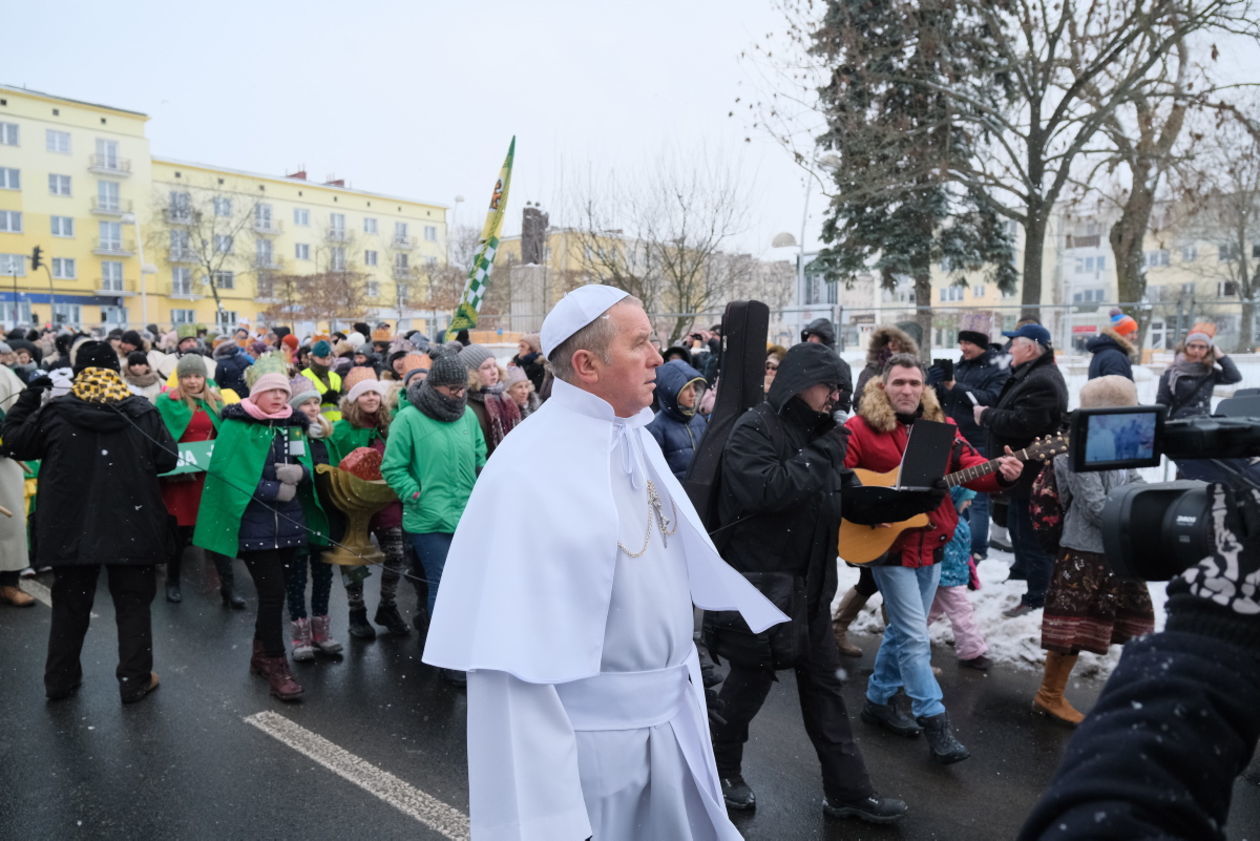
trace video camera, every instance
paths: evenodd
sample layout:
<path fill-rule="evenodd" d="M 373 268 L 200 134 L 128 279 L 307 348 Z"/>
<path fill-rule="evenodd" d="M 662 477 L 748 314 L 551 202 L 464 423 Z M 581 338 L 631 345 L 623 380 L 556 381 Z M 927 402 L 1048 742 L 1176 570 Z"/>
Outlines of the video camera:
<path fill-rule="evenodd" d="M 1223 482 L 1237 488 L 1249 485 L 1260 488 L 1260 464 L 1251 466 L 1230 461 L 1260 456 L 1260 417 L 1204 417 L 1166 421 L 1166 408 L 1159 405 L 1101 409 L 1080 409 L 1073 414 L 1070 427 L 1070 456 L 1073 470 L 1078 472 L 1159 466 L 1163 455 L 1178 461 L 1182 474 Z M 1211 553 L 1215 546 L 1214 527 L 1206 481 L 1187 479 L 1164 483 L 1126 485 L 1110 493 L 1102 515 L 1103 548 L 1116 575 L 1149 580 L 1168 580 Z"/>

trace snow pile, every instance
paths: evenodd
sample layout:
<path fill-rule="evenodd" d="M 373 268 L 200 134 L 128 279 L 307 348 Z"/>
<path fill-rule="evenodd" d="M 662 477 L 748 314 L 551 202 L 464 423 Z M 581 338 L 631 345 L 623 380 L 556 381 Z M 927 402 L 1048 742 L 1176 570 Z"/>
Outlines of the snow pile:
<path fill-rule="evenodd" d="M 997 663 L 1029 670 L 1042 670 L 1045 652 L 1039 645 L 1042 611 L 1038 610 L 1015 618 L 1004 617 L 1003 611 L 1015 606 L 1026 589 L 1024 581 L 1007 581 L 1013 557 L 1009 552 L 991 549 L 988 560 L 981 562 L 978 568 L 983 585 L 980 590 L 969 592 L 977 622 L 989 645 L 988 657 Z M 1105 658 L 1083 651 L 1073 676 L 1105 678 L 1118 664 L 1121 646 L 1113 646 Z M 850 629 L 852 633 L 880 635 L 884 626 L 880 611 L 881 597 L 877 594 L 868 603 Z M 1155 613 L 1155 630 L 1162 630 L 1165 622 L 1165 582 L 1148 582 Z M 941 652 L 953 652 L 946 644 L 954 638 L 947 618 L 941 618 L 930 627 L 934 646 Z M 839 584 L 836 600 L 832 607 L 834 613 L 840 599 L 858 580 L 859 570 L 840 562 L 839 567 Z"/>

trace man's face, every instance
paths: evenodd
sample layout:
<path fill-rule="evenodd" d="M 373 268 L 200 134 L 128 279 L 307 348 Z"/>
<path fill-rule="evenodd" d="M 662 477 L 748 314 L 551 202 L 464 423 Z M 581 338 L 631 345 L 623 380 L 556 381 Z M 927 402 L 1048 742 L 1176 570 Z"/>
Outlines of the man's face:
<path fill-rule="evenodd" d="M 149 372 L 149 366 L 145 362 L 140 364 L 132 364 L 128 365 L 128 370 L 132 376 L 146 376 Z"/>
<path fill-rule="evenodd" d="M 823 343 L 823 339 L 817 334 L 810 333 L 806 338 L 805 341 L 809 343 L 816 343 L 820 344 Z"/>
<path fill-rule="evenodd" d="M 180 341 L 177 346 L 177 351 L 181 353 L 189 353 L 196 349 L 197 345 L 197 339 L 190 337 Z M 130 347 L 124 343 L 123 346 L 125 348 Z"/>
<path fill-rule="evenodd" d="M 798 393 L 799 398 L 816 412 L 829 414 L 833 409 L 836 401 L 839 397 L 839 384 L 827 383 L 821 383 L 810 386 Z"/>
<path fill-rule="evenodd" d="M 119 340 L 111 340 L 111 344 L 114 345 L 115 349 L 124 354 L 128 354 L 139 349 L 130 343 Z"/>
<path fill-rule="evenodd" d="M 922 373 L 918 367 L 909 367 L 895 366 L 890 370 L 884 383 L 883 388 L 895 412 L 906 415 L 915 414 L 920 404 L 925 386 Z"/>
<path fill-rule="evenodd" d="M 650 340 L 653 328 L 643 308 L 633 304 L 621 304 L 613 307 L 607 314 L 615 329 L 615 334 L 609 346 L 607 363 L 595 356 L 593 364 L 597 367 L 598 379 L 589 390 L 609 403 L 618 417 L 630 417 L 651 404 L 655 383 L 655 369 L 664 362 Z"/>
<path fill-rule="evenodd" d="M 1016 366 L 1024 364 L 1036 357 L 1035 341 L 1024 337 L 1017 337 L 1012 340 L 1010 347 L 1010 351 L 1012 364 Z"/>
<path fill-rule="evenodd" d="M 331 364 L 332 360 L 332 356 L 317 356 L 311 355 L 309 358 L 310 363 L 327 369 Z"/>
<path fill-rule="evenodd" d="M 972 360 L 978 357 L 984 353 L 984 349 L 978 345 L 968 341 L 960 340 L 959 347 L 963 358 L 967 360 Z"/>

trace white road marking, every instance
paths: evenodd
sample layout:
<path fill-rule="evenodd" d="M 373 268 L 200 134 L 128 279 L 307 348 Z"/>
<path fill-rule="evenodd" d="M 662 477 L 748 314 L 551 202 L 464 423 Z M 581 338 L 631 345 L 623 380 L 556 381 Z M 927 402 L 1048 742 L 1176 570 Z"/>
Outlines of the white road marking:
<path fill-rule="evenodd" d="M 50 589 L 40 582 L 32 578 L 27 578 L 21 580 L 21 589 L 49 608 L 52 608 L 52 598 Z M 99 614 L 90 611 L 89 618 L 94 619 L 99 618 Z"/>
<path fill-rule="evenodd" d="M 469 820 L 465 814 L 391 774 L 354 755 L 315 733 L 274 712 L 265 711 L 243 718 L 246 722 L 408 815 L 452 841 L 466 841 L 470 838 Z"/>

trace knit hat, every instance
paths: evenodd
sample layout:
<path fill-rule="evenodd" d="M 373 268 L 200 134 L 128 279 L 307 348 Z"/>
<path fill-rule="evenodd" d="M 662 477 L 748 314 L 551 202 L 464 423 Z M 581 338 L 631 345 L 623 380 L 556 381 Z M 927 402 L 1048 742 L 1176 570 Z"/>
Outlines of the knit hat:
<path fill-rule="evenodd" d="M 483 345 L 471 344 L 459 351 L 459 360 L 471 371 L 476 370 L 488 359 L 494 358 L 493 353 Z"/>
<path fill-rule="evenodd" d="M 296 335 L 290 333 L 283 336 L 281 342 L 290 352 L 294 352 L 298 349 L 299 341 Z"/>
<path fill-rule="evenodd" d="M 1203 342 L 1210 346 L 1213 346 L 1213 340 L 1216 330 L 1215 325 L 1209 322 L 1199 322 L 1194 325 L 1184 339 L 1184 344 L 1188 344 L 1195 341 Z"/>
<path fill-rule="evenodd" d="M 278 373 L 265 373 L 257 378 L 251 387 L 250 392 L 251 398 L 267 391 L 277 389 L 282 390 L 287 394 L 291 396 L 292 392 L 292 388 L 288 379 L 284 374 Z"/>
<path fill-rule="evenodd" d="M 103 368 L 118 372 L 120 371 L 118 355 L 108 343 L 93 340 L 82 343 L 78 348 L 74 356 L 73 369 L 73 374 L 77 375 L 82 370 L 90 367 Z"/>
<path fill-rule="evenodd" d="M 150 365 L 147 355 L 141 351 L 133 351 L 127 355 L 127 365 Z"/>
<path fill-rule="evenodd" d="M 366 336 L 356 331 L 354 331 L 347 336 L 346 341 L 351 347 L 357 349 L 367 342 Z"/>
<path fill-rule="evenodd" d="M 354 403 L 362 395 L 370 391 L 374 391 L 383 398 L 387 395 L 388 389 L 384 384 L 373 378 L 361 379 L 352 386 L 347 389 L 345 399 L 350 403 Z M 371 369 L 354 369 L 357 370 L 364 370 L 371 371 Z"/>
<path fill-rule="evenodd" d="M 291 396 L 288 403 L 292 408 L 296 409 L 310 399 L 320 399 L 320 395 L 310 379 L 299 374 L 290 381 L 290 388 Z"/>
<path fill-rule="evenodd" d="M 13 352 L 13 349 L 6 342 L 0 341 L 0 354 L 8 354 Z"/>
<path fill-rule="evenodd" d="M 510 366 L 507 370 L 506 386 L 509 388 L 519 382 L 524 382 L 529 380 L 523 369 L 518 366 Z"/>
<path fill-rule="evenodd" d="M 539 333 L 527 333 L 522 336 L 522 340 L 530 347 L 531 351 L 541 353 L 541 337 Z"/>
<path fill-rule="evenodd" d="M 1135 383 L 1129 378 L 1118 375 L 1105 375 L 1088 381 L 1081 389 L 1079 395 L 1081 408 L 1085 409 L 1126 407 L 1139 405 Z"/>
<path fill-rule="evenodd" d="M 968 342 L 986 349 L 989 345 L 989 339 L 988 335 L 980 331 L 968 330 L 961 330 L 958 334 L 958 342 Z"/>
<path fill-rule="evenodd" d="M 199 354 L 186 354 L 179 358 L 176 367 L 176 373 L 177 377 L 181 377 L 193 375 L 197 375 L 204 378 L 208 375 L 204 357 Z"/>
<path fill-rule="evenodd" d="M 1138 324 L 1132 317 L 1126 314 L 1118 308 L 1111 308 L 1109 315 L 1111 328 L 1117 333 L 1121 335 L 1130 335 L 1138 332 Z"/>
<path fill-rule="evenodd" d="M 127 330 L 120 335 L 120 341 L 138 348 L 143 346 L 143 340 L 138 331 L 132 330 Z"/>
<path fill-rule="evenodd" d="M 327 357 L 332 355 L 332 348 L 330 343 L 326 340 L 321 339 L 314 344 L 310 352 L 312 356 L 319 357 Z"/>
<path fill-rule="evenodd" d="M 468 370 L 458 357 L 451 355 L 444 355 L 433 363 L 426 381 L 433 386 L 466 386 Z"/>
<path fill-rule="evenodd" d="M 405 372 L 402 378 L 402 382 L 404 386 L 408 386 L 411 382 L 422 374 L 427 376 L 429 372 L 428 367 L 417 367 Z"/>

